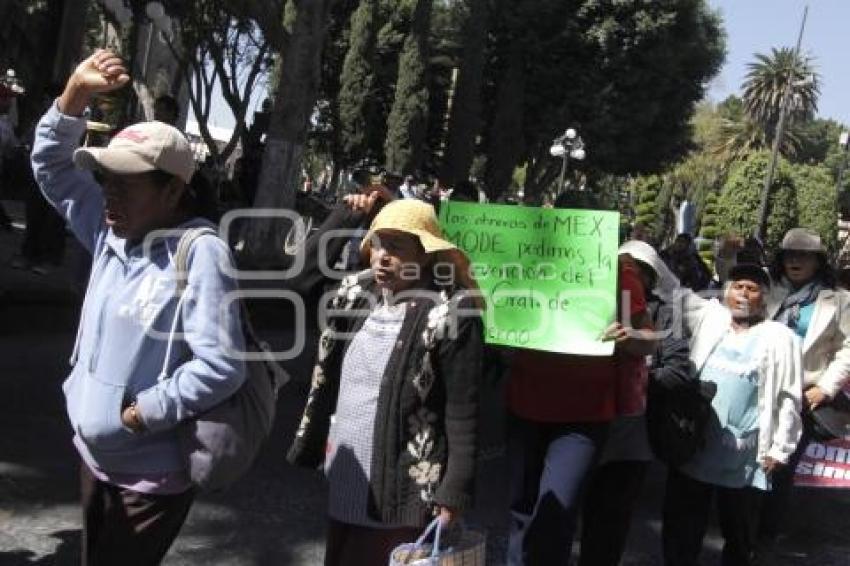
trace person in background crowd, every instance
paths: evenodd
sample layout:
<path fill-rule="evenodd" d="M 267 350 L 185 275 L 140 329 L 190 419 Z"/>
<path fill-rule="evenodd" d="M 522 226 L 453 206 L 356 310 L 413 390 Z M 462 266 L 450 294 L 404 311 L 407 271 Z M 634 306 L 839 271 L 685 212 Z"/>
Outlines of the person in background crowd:
<path fill-rule="evenodd" d="M 770 270 L 774 284 L 767 313 L 770 317 L 785 325 L 802 340 L 804 410 L 810 410 L 833 400 L 850 381 L 850 293 L 836 288 L 836 276 L 828 260 L 827 252 L 818 234 L 806 228 L 794 228 L 785 235 Z M 766 500 L 760 526 L 760 535 L 769 541 L 775 539 L 782 527 L 782 520 L 786 513 L 796 465 L 809 443 L 810 437 L 805 426 L 803 437 L 789 463 L 774 477 L 773 490 Z"/>
<path fill-rule="evenodd" d="M 8 177 L 5 164 L 9 159 L 18 144 L 17 138 L 9 116 L 9 112 L 11 107 L 13 93 L 0 83 L 0 197 L 2 197 Z M 11 230 L 11 220 L 1 202 L 0 204 L 0 228 L 7 230 Z"/>
<path fill-rule="evenodd" d="M 598 467 L 592 472 L 583 506 L 580 566 L 615 566 L 620 563 L 625 548 L 634 508 L 638 501 L 646 473 L 653 456 L 649 440 L 645 414 L 647 383 L 642 377 L 645 363 L 642 358 L 620 356 L 618 362 L 621 386 L 621 414 L 611 425 Z M 659 338 L 654 352 L 649 378 L 651 386 L 672 390 L 694 382 L 696 378 L 691 368 L 687 338 L 682 335 L 671 312 L 652 292 L 660 278 L 660 271 L 664 261 L 648 243 L 633 240 L 625 243 L 619 248 L 619 259 L 625 266 L 638 274 L 646 294 L 647 307 L 655 333 Z"/>
<path fill-rule="evenodd" d="M 51 269 L 61 264 L 66 251 L 66 227 L 64 218 L 56 211 L 44 197 L 35 180 L 29 157 L 29 153 L 33 143 L 36 125 L 34 123 L 22 137 L 21 143 L 14 161 L 15 168 L 14 177 L 21 190 L 25 191 L 25 215 L 26 227 L 20 251 L 10 262 L 11 267 L 18 269 L 27 269 L 39 275 L 47 275 Z M 59 87 L 46 90 L 43 95 L 43 110 L 47 110 L 63 89 Z"/>
<path fill-rule="evenodd" d="M 192 299 L 184 304 L 173 292 L 175 236 L 147 239 L 157 229 L 210 226 L 194 216 L 192 198 L 185 189 L 195 168 L 191 149 L 181 131 L 157 121 L 132 125 L 118 133 L 106 148 L 76 148 L 87 124 L 83 114 L 93 94 L 114 91 L 130 81 L 122 60 L 107 50 L 98 50 L 76 67 L 61 95 L 38 123 L 32 157 L 33 171 L 44 194 L 68 222 L 72 231 L 94 258 L 69 376 L 63 385 L 75 445 L 80 456 L 83 516 L 82 565 L 95 566 L 118 564 L 145 566 L 159 565 L 183 524 L 195 497 L 178 434 L 182 423 L 223 402 L 241 386 L 245 377 L 245 363 L 229 353 L 245 351 L 238 303 L 226 299 L 238 286 L 223 266 L 235 267 L 227 245 L 215 236 L 200 237 L 188 257 L 188 285 Z M 166 361 L 168 341 L 154 336 L 167 335 L 180 304 L 183 338 L 173 344 L 173 357 Z"/>
<path fill-rule="evenodd" d="M 668 266 L 679 279 L 682 285 L 697 292 L 707 289 L 711 280 L 711 273 L 697 251 L 691 235 L 683 232 L 677 236 L 671 246 L 661 252 L 661 256 Z"/>
<path fill-rule="evenodd" d="M 646 225 L 641 222 L 636 222 L 632 228 L 632 230 L 630 239 L 635 240 L 646 242 L 652 245 L 652 238 L 650 230 Z"/>
<path fill-rule="evenodd" d="M 400 175 L 390 172 L 383 172 L 380 182 L 390 193 L 394 199 L 405 198 L 401 196 L 401 187 L 403 179 Z"/>
<path fill-rule="evenodd" d="M 449 200 L 465 202 L 478 203 L 479 199 L 478 189 L 475 187 L 474 183 L 468 180 L 458 182 L 450 193 Z"/>
<path fill-rule="evenodd" d="M 724 541 L 722 560 L 723 566 L 748 566 L 756 563 L 756 533 L 763 494 L 770 490 L 773 476 L 789 462 L 799 440 L 802 427 L 800 415 L 802 370 L 799 340 L 785 325 L 766 319 L 766 301 L 770 286 L 769 277 L 759 265 L 738 264 L 729 271 L 729 283 L 722 302 L 701 298 L 691 291 L 681 290 L 674 275 L 666 273 L 662 276 L 661 295 L 664 300 L 681 301 L 691 340 L 691 358 L 701 381 L 716 384 L 716 393 L 712 401 L 714 415 L 706 430 L 705 445 L 685 465 L 669 471 L 663 511 L 663 543 L 665 562 L 668 566 L 693 566 L 697 564 L 713 500 L 717 500 L 720 526 Z"/>
<path fill-rule="evenodd" d="M 837 287 L 844 291 L 850 290 L 850 268 L 844 267 L 839 269 L 836 276 L 837 280 Z"/>
<path fill-rule="evenodd" d="M 179 119 L 180 109 L 178 102 L 174 97 L 167 95 L 158 96 L 154 102 L 154 115 L 153 119 L 176 127 Z"/>
<path fill-rule="evenodd" d="M 711 281 L 711 289 L 721 289 L 727 281 L 728 271 L 735 265 L 739 263 L 755 264 L 766 268 L 767 263 L 764 247 L 759 239 L 753 236 L 744 238 L 735 235 L 730 235 L 718 240 L 715 244 L 715 273 Z"/>
<path fill-rule="evenodd" d="M 618 415 L 618 360 L 630 357 L 641 361 L 655 348 L 642 284 L 638 273 L 625 262 L 619 265 L 618 296 L 628 296 L 625 312 L 618 312 L 618 320 L 632 323 L 616 322 L 607 329 L 604 337 L 616 341 L 615 355 L 611 357 L 586 357 L 520 349 L 513 353 L 508 388 L 508 450 L 511 491 L 511 515 L 508 555 L 508 565 L 568 564 L 581 499 L 588 476 L 607 437 L 609 425 Z M 590 192 L 568 191 L 560 195 L 555 205 L 559 208 L 595 208 Z"/>
<path fill-rule="evenodd" d="M 682 199 L 675 211 L 676 230 L 677 234 L 687 234 L 694 237 L 695 229 L 695 209 L 692 203 L 686 199 Z"/>
<path fill-rule="evenodd" d="M 762 267 L 767 267 L 766 252 L 762 243 L 757 237 L 750 237 L 744 238 L 742 248 L 736 253 L 736 263 L 749 263 L 758 265 Z"/>
<path fill-rule="evenodd" d="M 399 187 L 399 193 L 401 198 L 406 199 L 412 199 L 416 198 L 414 177 L 408 175 L 404 177 L 402 184 Z"/>
<path fill-rule="evenodd" d="M 482 360 L 483 328 L 475 300 L 466 293 L 478 289 L 468 276 L 469 264 L 462 252 L 442 236 L 433 207 L 415 200 L 399 200 L 386 205 L 374 219 L 360 248 L 372 269 L 344 280 L 331 307 L 329 324 L 319 342 L 319 354 L 304 415 L 289 453 L 290 462 L 312 468 L 323 464 L 329 483 L 329 520 L 325 565 L 388 564 L 390 551 L 397 545 L 413 540 L 436 513 L 447 523 L 453 523 L 472 503 L 477 431 L 478 394 Z M 312 247 L 304 252 L 308 262 L 316 262 Z"/>
<path fill-rule="evenodd" d="M 738 252 L 743 248 L 743 239 L 734 235 L 728 235 L 716 240 L 714 248 L 715 256 L 715 274 L 712 283 L 712 288 L 720 289 L 725 283 L 728 277 L 729 270 L 735 265 Z"/>

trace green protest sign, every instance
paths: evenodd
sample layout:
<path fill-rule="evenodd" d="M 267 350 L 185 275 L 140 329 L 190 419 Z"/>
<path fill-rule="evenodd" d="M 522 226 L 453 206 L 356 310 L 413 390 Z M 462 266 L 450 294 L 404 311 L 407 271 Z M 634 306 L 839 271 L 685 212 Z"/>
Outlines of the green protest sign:
<path fill-rule="evenodd" d="M 440 221 L 447 238 L 467 253 L 472 264 L 470 270 L 481 288 L 487 303 L 485 322 L 486 343 L 582 355 L 612 355 L 614 343 L 600 341 L 600 336 L 616 317 L 617 255 L 619 228 L 619 214 L 615 212 L 474 204 L 448 201 L 441 206 Z"/>

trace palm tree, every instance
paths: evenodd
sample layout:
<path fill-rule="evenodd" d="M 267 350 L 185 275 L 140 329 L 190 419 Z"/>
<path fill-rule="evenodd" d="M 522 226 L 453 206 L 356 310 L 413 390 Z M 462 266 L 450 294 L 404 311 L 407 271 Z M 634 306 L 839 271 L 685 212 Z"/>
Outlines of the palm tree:
<path fill-rule="evenodd" d="M 747 116 L 764 130 L 768 143 L 772 142 L 777 126 L 786 86 L 791 82 L 791 89 L 788 104 L 788 119 L 790 123 L 811 119 L 817 110 L 817 99 L 820 93 L 819 84 L 819 76 L 815 71 L 812 58 L 805 56 L 798 56 L 792 48 L 773 48 L 770 55 L 756 54 L 756 60 L 748 65 L 749 71 L 743 84 L 743 94 L 744 108 Z"/>
<path fill-rule="evenodd" d="M 719 156 L 731 166 L 731 162 L 741 160 L 754 151 L 770 149 L 772 145 L 773 132 L 767 132 L 762 124 L 756 122 L 748 116 L 744 116 L 741 120 L 723 119 L 721 123 L 717 142 L 710 147 L 714 154 Z M 799 135 L 792 123 L 791 127 L 786 127 L 779 150 L 785 157 L 792 158 L 799 152 L 802 142 Z"/>

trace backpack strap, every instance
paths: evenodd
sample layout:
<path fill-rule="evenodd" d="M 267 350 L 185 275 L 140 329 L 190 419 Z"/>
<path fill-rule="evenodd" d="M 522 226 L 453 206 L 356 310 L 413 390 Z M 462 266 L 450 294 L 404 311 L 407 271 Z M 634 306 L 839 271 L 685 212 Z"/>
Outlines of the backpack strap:
<path fill-rule="evenodd" d="M 208 227 L 188 228 L 183 234 L 178 242 L 173 259 L 175 271 L 177 290 L 178 294 L 182 294 L 187 287 L 188 275 L 188 257 L 193 243 L 202 236 L 209 235 L 217 236 L 216 231 Z"/>
<path fill-rule="evenodd" d="M 173 317 L 162 368 L 157 381 L 162 381 L 168 378 L 168 365 L 170 361 L 176 329 L 181 316 L 183 303 L 187 295 L 186 290 L 188 283 L 188 257 L 193 243 L 202 236 L 209 235 L 218 236 L 212 228 L 206 227 L 188 228 L 180 237 L 173 258 L 175 274 L 176 293 L 178 300 Z"/>
<path fill-rule="evenodd" d="M 188 228 L 183 234 L 178 242 L 173 258 L 176 282 L 176 292 L 178 300 L 171 326 L 162 368 L 157 381 L 162 381 L 168 378 L 168 366 L 171 356 L 177 325 L 180 319 L 183 303 L 187 295 L 186 290 L 188 282 L 188 256 L 195 241 L 204 236 L 209 235 L 218 237 L 216 231 L 208 227 Z M 271 353 L 270 346 L 259 338 L 254 329 L 244 302 L 240 299 L 239 303 L 241 322 L 241 328 L 247 345 L 253 346 L 263 357 L 262 362 L 267 369 L 274 385 L 275 392 L 290 380 L 290 376 L 276 361 Z"/>

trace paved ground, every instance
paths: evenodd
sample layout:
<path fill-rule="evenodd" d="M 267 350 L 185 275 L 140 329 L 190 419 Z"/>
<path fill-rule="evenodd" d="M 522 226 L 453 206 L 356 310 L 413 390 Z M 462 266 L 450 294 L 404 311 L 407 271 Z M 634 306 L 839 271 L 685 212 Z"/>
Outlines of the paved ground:
<path fill-rule="evenodd" d="M 65 265 L 45 277 L 9 268 L 8 261 L 19 244 L 21 232 L 0 233 L 0 566 L 46 565 L 63 566 L 77 564 L 80 532 L 77 481 L 78 461 L 72 448 L 60 389 L 74 337 L 78 301 L 69 288 L 75 251 L 70 252 Z M 286 466 L 283 457 L 306 392 L 303 368 L 294 367 L 298 381 L 282 392 L 277 430 L 256 467 L 245 480 L 224 495 L 201 497 L 165 563 L 169 566 L 210 565 L 268 566 L 322 564 L 325 493 L 319 474 Z M 850 496 L 842 491 L 799 491 L 793 504 L 792 533 L 775 555 L 765 560 L 765 564 L 848 564 L 847 554 L 850 549 Z M 483 504 L 470 515 L 473 522 L 489 530 L 490 563 L 502 564 L 507 495 L 498 419 L 492 419 L 487 428 L 480 468 L 479 499 Z M 651 472 L 634 524 L 625 565 L 659 565 L 659 506 L 663 471 L 659 466 Z M 720 542 L 715 533 L 706 540 L 704 564 L 718 564 Z M 276 315 L 271 315 L 262 321 L 267 332 Z M 491 391 L 487 394 L 496 399 L 498 392 Z"/>

